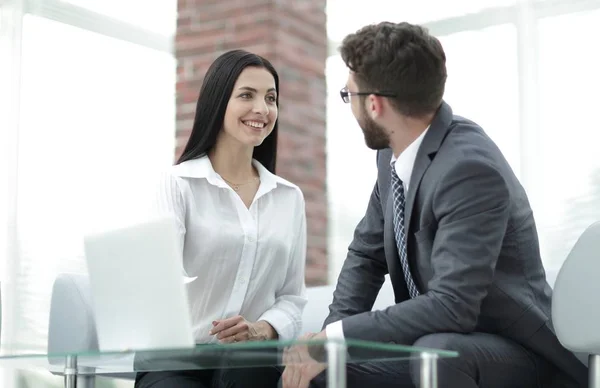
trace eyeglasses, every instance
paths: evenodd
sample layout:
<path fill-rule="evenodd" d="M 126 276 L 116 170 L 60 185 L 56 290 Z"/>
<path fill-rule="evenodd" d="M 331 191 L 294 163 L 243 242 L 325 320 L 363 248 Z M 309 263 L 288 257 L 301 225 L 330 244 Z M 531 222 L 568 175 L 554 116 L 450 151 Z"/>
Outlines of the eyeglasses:
<path fill-rule="evenodd" d="M 350 101 L 350 96 L 355 95 L 376 95 L 384 97 L 396 97 L 396 95 L 392 93 L 386 92 L 350 92 L 347 87 L 345 87 L 340 90 L 340 95 L 344 103 L 349 103 Z"/>

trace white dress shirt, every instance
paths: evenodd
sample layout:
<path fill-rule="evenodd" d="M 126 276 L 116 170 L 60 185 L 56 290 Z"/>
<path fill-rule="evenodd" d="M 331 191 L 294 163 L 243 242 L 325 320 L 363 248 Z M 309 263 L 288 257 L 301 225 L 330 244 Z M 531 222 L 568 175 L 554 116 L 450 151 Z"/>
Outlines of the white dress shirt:
<path fill-rule="evenodd" d="M 208 156 L 174 165 L 161 177 L 156 203 L 159 214 L 174 216 L 177 222 L 182 250 L 184 275 L 194 279 L 186 284 L 194 335 L 197 343 L 217 342 L 216 337 L 208 334 L 213 321 L 240 315 L 250 322 L 267 321 L 277 332 L 281 340 L 288 340 L 297 337 L 301 328 L 302 311 L 306 303 L 304 278 L 306 249 L 306 221 L 304 196 L 297 186 L 271 173 L 258 162 L 252 161 L 260 176 L 260 185 L 251 205 L 248 209 L 239 196 L 214 170 Z"/>
<path fill-rule="evenodd" d="M 427 127 L 424 132 L 407 147 L 397 158 L 397 160 L 393 154 L 389 165 L 394 167 L 398 176 L 403 184 L 405 195 L 408 193 L 408 188 L 417 154 L 424 137 L 430 127 Z M 344 339 L 344 335 L 342 321 L 340 320 L 327 325 L 325 329 L 327 338 L 334 339 Z"/>

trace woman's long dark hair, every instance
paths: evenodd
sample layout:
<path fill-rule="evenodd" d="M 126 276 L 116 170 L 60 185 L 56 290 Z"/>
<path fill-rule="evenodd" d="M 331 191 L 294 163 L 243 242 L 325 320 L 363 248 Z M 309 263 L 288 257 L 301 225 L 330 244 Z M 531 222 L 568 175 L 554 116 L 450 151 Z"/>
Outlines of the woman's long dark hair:
<path fill-rule="evenodd" d="M 258 55 L 242 50 L 232 50 L 221 55 L 210 66 L 205 76 L 198 98 L 192 131 L 184 150 L 178 160 L 177 164 L 204 156 L 214 147 L 219 133 L 223 126 L 226 109 L 236 81 L 243 70 L 247 67 L 256 67 L 263 68 L 270 72 L 274 78 L 277 95 L 276 103 L 278 106 L 279 86 L 279 78 L 275 69 L 268 60 Z M 276 165 L 277 143 L 278 124 L 276 120 L 272 133 L 264 139 L 262 144 L 256 147 L 253 152 L 253 157 L 271 172 L 275 173 Z"/>

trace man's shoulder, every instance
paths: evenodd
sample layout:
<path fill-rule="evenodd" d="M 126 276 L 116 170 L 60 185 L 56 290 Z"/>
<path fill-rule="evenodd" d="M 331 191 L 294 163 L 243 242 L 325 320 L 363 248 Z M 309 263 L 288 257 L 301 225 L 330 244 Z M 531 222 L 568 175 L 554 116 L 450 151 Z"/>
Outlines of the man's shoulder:
<path fill-rule="evenodd" d="M 448 133 L 436 154 L 436 160 L 448 166 L 451 165 L 465 163 L 471 163 L 474 161 L 479 161 L 483 163 L 495 165 L 502 165 L 507 163 L 500 149 L 494 141 L 478 123 L 464 117 L 455 115 L 449 128 Z"/>

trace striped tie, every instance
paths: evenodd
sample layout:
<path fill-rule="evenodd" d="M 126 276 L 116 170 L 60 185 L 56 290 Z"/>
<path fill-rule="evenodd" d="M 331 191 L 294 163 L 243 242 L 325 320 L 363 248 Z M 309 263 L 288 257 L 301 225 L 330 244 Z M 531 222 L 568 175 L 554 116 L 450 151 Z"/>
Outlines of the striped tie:
<path fill-rule="evenodd" d="M 393 202 L 393 226 L 396 243 L 405 280 L 409 293 L 410 297 L 414 298 L 418 296 L 419 292 L 413 280 L 410 270 L 407 258 L 406 237 L 404 221 L 405 197 L 403 183 L 400 178 L 399 178 L 393 165 L 392 166 L 391 170 L 392 178 Z"/>

